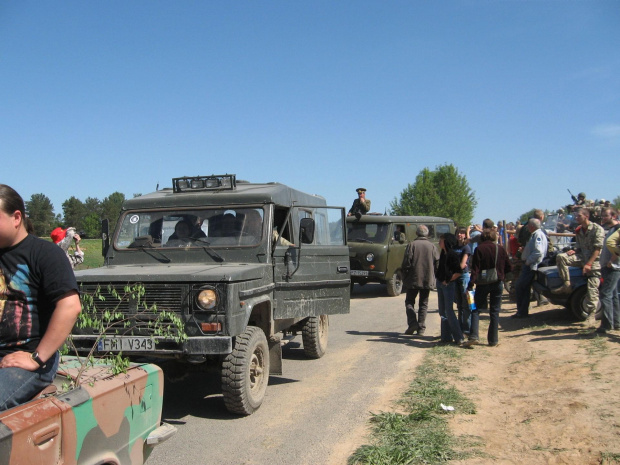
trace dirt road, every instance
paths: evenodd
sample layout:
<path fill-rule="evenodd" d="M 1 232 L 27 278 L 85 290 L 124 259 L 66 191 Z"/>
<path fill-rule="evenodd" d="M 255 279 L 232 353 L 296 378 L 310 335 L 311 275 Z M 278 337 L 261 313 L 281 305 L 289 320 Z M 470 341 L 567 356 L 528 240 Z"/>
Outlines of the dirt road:
<path fill-rule="evenodd" d="M 421 360 L 426 348 L 435 343 L 432 337 L 417 340 L 402 334 L 406 327 L 403 296 L 387 297 L 383 286 L 367 285 L 355 292 L 350 314 L 331 316 L 328 353 L 320 360 L 307 360 L 303 354 L 300 336 L 283 348 L 283 376 L 271 376 L 265 401 L 259 410 L 251 416 L 241 418 L 231 415 L 225 410 L 217 382 L 196 374 L 178 383 L 167 383 L 165 387 L 164 416 L 166 421 L 176 424 L 178 432 L 172 439 L 157 447 L 148 462 L 152 465 L 177 463 L 196 464 L 345 464 L 348 456 L 363 439 L 367 429 L 368 412 L 388 408 L 391 401 L 405 389 L 414 367 Z M 434 334 L 439 326 L 436 312 L 430 315 L 430 333 Z"/>
<path fill-rule="evenodd" d="M 439 317 L 436 311 L 436 293 L 431 293 L 427 335 L 422 338 L 405 337 L 404 295 L 388 298 L 380 285 L 356 288 L 349 315 L 331 316 L 328 354 L 320 360 L 306 360 L 300 348 L 300 341 L 294 340 L 284 348 L 284 376 L 271 376 L 265 403 L 254 415 L 243 418 L 232 416 L 224 408 L 217 383 L 205 376 L 193 375 L 183 381 L 166 385 L 164 418 L 179 428 L 177 435 L 156 449 L 148 464 L 320 464 L 343 465 L 353 450 L 366 441 L 368 413 L 391 409 L 393 401 L 405 390 L 427 349 L 437 343 Z M 477 404 L 476 415 L 455 415 L 451 423 L 454 434 L 480 437 L 484 455 L 458 464 L 576 464 L 619 463 L 620 453 L 620 388 L 617 362 L 620 349 L 620 331 L 601 338 L 593 336 L 594 320 L 583 323 L 574 322 L 566 310 L 549 305 L 532 309 L 533 317 L 523 320 L 510 320 L 515 305 L 505 300 L 500 319 L 500 346 L 493 348 L 479 346 L 472 350 L 463 350 L 461 373 L 454 379 L 457 386 Z M 487 316 L 482 315 L 481 338 L 485 337 Z"/>
<path fill-rule="evenodd" d="M 500 346 L 496 348 L 478 348 L 465 354 L 459 379 L 473 380 L 460 382 L 459 387 L 477 404 L 477 415 L 456 415 L 451 425 L 454 434 L 479 436 L 486 445 L 482 448 L 488 456 L 455 463 L 463 465 L 484 464 L 605 464 L 620 463 L 620 373 L 618 359 L 620 352 L 620 331 L 614 331 L 600 338 L 593 333 L 598 324 L 593 317 L 585 322 L 574 322 L 567 310 L 551 305 L 531 308 L 532 317 L 524 320 L 515 320 L 508 318 L 515 310 L 515 305 L 505 301 L 500 322 Z"/>

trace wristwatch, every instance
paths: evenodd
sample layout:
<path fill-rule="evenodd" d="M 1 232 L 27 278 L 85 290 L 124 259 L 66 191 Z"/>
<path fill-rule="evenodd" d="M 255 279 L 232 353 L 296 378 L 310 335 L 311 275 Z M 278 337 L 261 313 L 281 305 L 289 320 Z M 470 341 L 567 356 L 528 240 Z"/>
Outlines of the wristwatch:
<path fill-rule="evenodd" d="M 45 367 L 46 363 L 42 361 L 40 357 L 39 356 L 38 351 L 35 351 L 35 352 L 31 354 L 31 359 L 36 362 L 39 366 L 40 367 Z"/>

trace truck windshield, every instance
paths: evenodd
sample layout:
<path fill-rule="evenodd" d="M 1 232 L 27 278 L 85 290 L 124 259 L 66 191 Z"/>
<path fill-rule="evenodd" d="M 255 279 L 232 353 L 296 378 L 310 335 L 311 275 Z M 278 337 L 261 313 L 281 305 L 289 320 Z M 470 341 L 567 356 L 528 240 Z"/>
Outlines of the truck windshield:
<path fill-rule="evenodd" d="M 348 241 L 353 242 L 383 243 L 388 235 L 389 224 L 365 223 L 350 223 L 348 226 Z"/>
<path fill-rule="evenodd" d="M 120 229 L 115 240 L 115 248 L 120 249 L 132 249 L 146 247 L 150 248 L 201 247 L 208 245 L 212 247 L 255 246 L 261 242 L 263 234 L 264 212 L 261 208 L 221 208 L 215 209 L 198 209 L 170 211 L 130 211 L 121 218 Z"/>

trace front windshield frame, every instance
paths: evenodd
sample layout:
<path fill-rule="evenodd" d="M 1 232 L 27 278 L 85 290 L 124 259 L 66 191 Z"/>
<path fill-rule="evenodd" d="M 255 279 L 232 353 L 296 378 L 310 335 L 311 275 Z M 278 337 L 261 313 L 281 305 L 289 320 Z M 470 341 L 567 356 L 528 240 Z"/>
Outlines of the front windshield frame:
<path fill-rule="evenodd" d="M 113 242 L 114 249 L 120 251 L 131 251 L 147 248 L 152 248 L 165 250 L 203 248 L 239 248 L 256 247 L 264 241 L 267 214 L 263 206 L 243 206 L 194 207 L 190 208 L 134 210 L 122 214 Z"/>
<path fill-rule="evenodd" d="M 352 223 L 347 223 L 347 241 L 350 242 L 377 243 L 385 243 L 386 239 L 390 237 L 390 223 L 370 223 L 354 222 Z"/>

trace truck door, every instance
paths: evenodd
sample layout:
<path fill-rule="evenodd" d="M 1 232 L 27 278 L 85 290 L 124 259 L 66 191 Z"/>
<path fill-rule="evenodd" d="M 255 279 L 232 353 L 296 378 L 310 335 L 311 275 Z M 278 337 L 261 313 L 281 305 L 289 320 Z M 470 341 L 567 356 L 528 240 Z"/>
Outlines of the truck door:
<path fill-rule="evenodd" d="M 273 251 L 274 267 L 274 319 L 293 318 L 301 318 L 326 314 L 349 313 L 350 287 L 349 251 L 345 241 L 345 218 L 344 209 L 339 207 L 309 207 L 296 206 L 291 209 L 288 220 L 293 229 L 294 245 L 288 246 L 276 244 Z M 314 236 L 311 243 L 302 243 L 300 236 L 300 221 L 305 218 L 311 218 L 314 222 Z"/>
<path fill-rule="evenodd" d="M 61 448 L 63 431 L 61 417 L 61 409 L 49 398 L 35 400 L 6 411 L 0 415 L 0 445 L 1 463 L 15 463 L 37 465 L 64 463 Z M 69 433 L 76 434 L 78 433 L 74 430 Z"/>
<path fill-rule="evenodd" d="M 404 254 L 407 244 L 405 224 L 403 223 L 393 223 L 390 232 L 388 260 L 386 270 L 386 279 L 390 279 L 393 274 L 398 270 L 400 270 L 404 256 Z M 401 232 L 405 236 L 401 240 Z"/>

